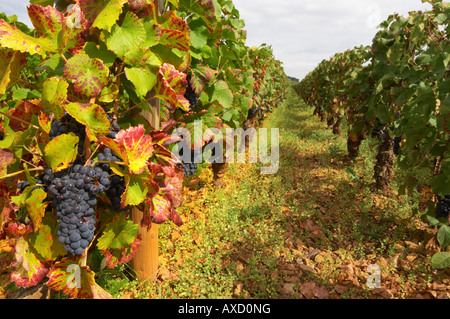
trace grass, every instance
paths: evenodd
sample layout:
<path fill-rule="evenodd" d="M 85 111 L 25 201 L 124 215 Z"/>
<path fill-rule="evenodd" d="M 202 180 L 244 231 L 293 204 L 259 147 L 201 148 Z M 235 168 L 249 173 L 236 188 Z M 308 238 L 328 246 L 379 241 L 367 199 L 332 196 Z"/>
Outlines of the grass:
<path fill-rule="evenodd" d="M 336 137 L 291 91 L 288 98 L 264 123 L 265 128 L 280 128 L 280 167 L 275 175 L 260 175 L 261 164 L 231 164 L 225 176 L 223 187 L 217 188 L 212 187 L 212 173 L 207 164 L 201 164 L 197 176 L 186 179 L 184 190 L 184 204 L 177 210 L 185 223 L 181 228 L 168 224 L 160 225 L 160 274 L 157 281 L 140 283 L 129 279 L 119 272 L 101 283 L 114 297 L 125 298 L 307 298 L 321 296 L 332 298 L 403 298 L 425 294 L 431 283 L 448 283 L 445 272 L 432 272 L 429 266 L 429 257 L 404 243 L 411 241 L 423 246 L 422 235 L 424 226 L 417 213 L 417 194 L 412 198 L 396 195 L 386 197 L 371 190 L 376 144 L 372 141 L 363 141 L 361 155 L 352 166 L 345 165 L 340 159 L 346 152 L 345 137 Z M 383 289 L 374 291 L 366 288 L 367 266 L 376 262 L 382 267 Z M 316 251 L 313 257 L 303 257 Z"/>

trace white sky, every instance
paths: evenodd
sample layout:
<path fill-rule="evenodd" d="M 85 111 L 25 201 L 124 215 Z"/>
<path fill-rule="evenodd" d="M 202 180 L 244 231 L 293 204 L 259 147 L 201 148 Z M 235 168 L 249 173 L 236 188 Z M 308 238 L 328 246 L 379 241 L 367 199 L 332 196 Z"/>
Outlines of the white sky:
<path fill-rule="evenodd" d="M 247 37 L 248 35 L 247 46 L 258 46 L 264 42 L 272 46 L 276 58 L 284 63 L 284 67 L 287 75 L 301 79 L 319 63 L 335 54 L 360 45 L 369 45 L 377 30 L 376 26 L 394 12 L 405 14 L 410 11 L 431 9 L 431 5 L 422 3 L 421 0 L 280 0 L 232 0 L 236 7 L 240 11 L 241 17 L 246 23 Z M 30 24 L 26 11 L 29 0 L 0 0 L 0 12 L 4 12 L 8 15 L 16 14 L 21 22 Z"/>

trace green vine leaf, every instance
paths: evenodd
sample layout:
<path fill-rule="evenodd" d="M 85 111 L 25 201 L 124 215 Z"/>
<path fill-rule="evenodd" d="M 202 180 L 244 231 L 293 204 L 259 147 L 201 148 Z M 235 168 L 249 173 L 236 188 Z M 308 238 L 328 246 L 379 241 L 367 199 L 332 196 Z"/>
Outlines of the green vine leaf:
<path fill-rule="evenodd" d="M 450 253 L 448 252 L 439 252 L 432 256 L 431 264 L 434 269 L 444 269 L 450 267 Z"/>
<path fill-rule="evenodd" d="M 211 102 L 216 101 L 222 105 L 225 109 L 231 108 L 233 105 L 233 98 L 234 100 L 233 94 L 228 85 L 225 81 L 219 80 L 221 81 L 217 81 L 217 82 L 214 86 L 213 92 L 211 98 Z"/>
<path fill-rule="evenodd" d="M 46 161 L 51 168 L 55 172 L 60 171 L 69 167 L 73 161 L 75 161 L 77 154 L 77 146 L 79 139 L 73 132 L 68 134 L 63 134 L 56 137 L 47 144 L 44 150 L 44 154 Z"/>
<path fill-rule="evenodd" d="M 41 105 L 45 108 L 52 111 L 55 115 L 56 119 L 60 119 L 64 115 L 64 111 L 63 106 L 67 97 L 67 92 L 69 84 L 63 78 L 52 77 L 44 81 L 42 90 L 42 94 Z"/>
<path fill-rule="evenodd" d="M 108 49 L 115 53 L 115 54 L 121 58 L 123 58 L 127 52 L 135 48 L 140 46 L 147 38 L 147 34 L 143 24 L 135 14 L 128 11 L 121 26 L 115 24 L 106 42 Z"/>
<path fill-rule="evenodd" d="M 125 70 L 126 77 L 132 82 L 136 90 L 136 92 L 139 96 L 143 97 L 147 95 L 147 93 L 151 91 L 157 83 L 157 75 L 146 67 L 134 67 L 130 68 L 126 67 Z"/>
<path fill-rule="evenodd" d="M 101 250 L 105 251 L 109 249 L 122 249 L 132 244 L 136 238 L 139 230 L 139 226 L 132 221 L 126 219 L 125 215 L 117 215 L 112 221 L 107 224 L 102 236 L 98 239 L 97 248 Z"/>
<path fill-rule="evenodd" d="M 39 229 L 35 235 L 33 242 L 33 247 L 39 255 L 48 261 L 54 260 L 58 257 L 68 254 L 63 247 L 65 246 L 58 241 L 58 237 L 56 233 L 58 229 L 58 222 L 55 216 L 51 214 L 47 214 L 42 220 Z"/>
<path fill-rule="evenodd" d="M 96 58 L 92 59 L 87 55 L 83 53 L 79 53 L 68 60 L 68 62 L 64 69 L 64 73 L 68 79 L 74 80 L 74 87 L 76 92 L 79 92 L 88 97 L 94 97 L 100 94 L 101 90 L 108 83 L 109 70 L 103 63 L 101 60 Z"/>

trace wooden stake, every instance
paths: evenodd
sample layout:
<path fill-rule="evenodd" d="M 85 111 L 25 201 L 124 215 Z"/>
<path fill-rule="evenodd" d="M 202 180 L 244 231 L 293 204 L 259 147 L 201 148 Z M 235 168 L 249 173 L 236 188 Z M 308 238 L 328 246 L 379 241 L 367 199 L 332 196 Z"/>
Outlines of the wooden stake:
<path fill-rule="evenodd" d="M 158 271 L 158 224 L 152 224 L 150 230 L 146 227 L 140 227 L 139 232 L 141 239 L 141 244 L 137 251 L 137 252 L 132 261 L 132 267 L 137 275 L 137 279 L 141 281 L 152 280 L 156 279 Z M 153 129 L 160 129 L 160 103 L 159 99 L 154 99 L 149 101 L 149 105 L 151 112 L 147 111 L 142 111 L 141 114 L 149 123 Z M 140 225 L 145 213 L 134 207 L 132 210 L 132 219 L 136 224 Z"/>
<path fill-rule="evenodd" d="M 158 258 L 159 254 L 158 249 L 158 224 L 152 224 L 150 230 L 146 227 L 140 227 L 139 232 L 141 239 L 141 244 L 131 263 L 139 281 L 155 280 L 157 277 L 159 265 Z M 151 112 L 147 111 L 142 111 L 141 114 L 149 123 L 152 129 L 160 129 L 160 99 L 151 99 L 148 103 Z M 134 207 L 132 210 L 132 221 L 140 225 L 145 213 Z M 158 13 L 161 15 L 164 9 L 164 0 L 158 0 L 154 2 L 158 5 Z M 150 94 L 147 99 L 151 98 Z"/>

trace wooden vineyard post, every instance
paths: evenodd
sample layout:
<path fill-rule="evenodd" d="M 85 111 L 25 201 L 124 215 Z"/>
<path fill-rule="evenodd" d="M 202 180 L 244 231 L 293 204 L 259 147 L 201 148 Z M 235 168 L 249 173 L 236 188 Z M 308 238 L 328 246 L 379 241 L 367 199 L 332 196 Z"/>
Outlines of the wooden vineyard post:
<path fill-rule="evenodd" d="M 139 281 L 153 280 L 156 279 L 158 271 L 158 258 L 159 254 L 158 249 L 158 243 L 159 239 L 158 232 L 158 224 L 151 224 L 150 228 L 140 226 L 139 230 L 139 234 L 141 237 L 141 243 L 131 263 L 132 267 L 136 274 Z M 160 129 L 160 100 L 156 98 L 149 101 L 148 104 L 150 111 L 141 111 L 141 114 L 155 130 Z M 145 213 L 133 206 L 132 213 L 132 219 L 134 223 L 140 225 Z M 164 0 L 158 0 L 154 2 L 157 2 L 159 14 L 162 14 L 164 9 Z M 151 96 L 146 97 L 150 98 Z"/>

